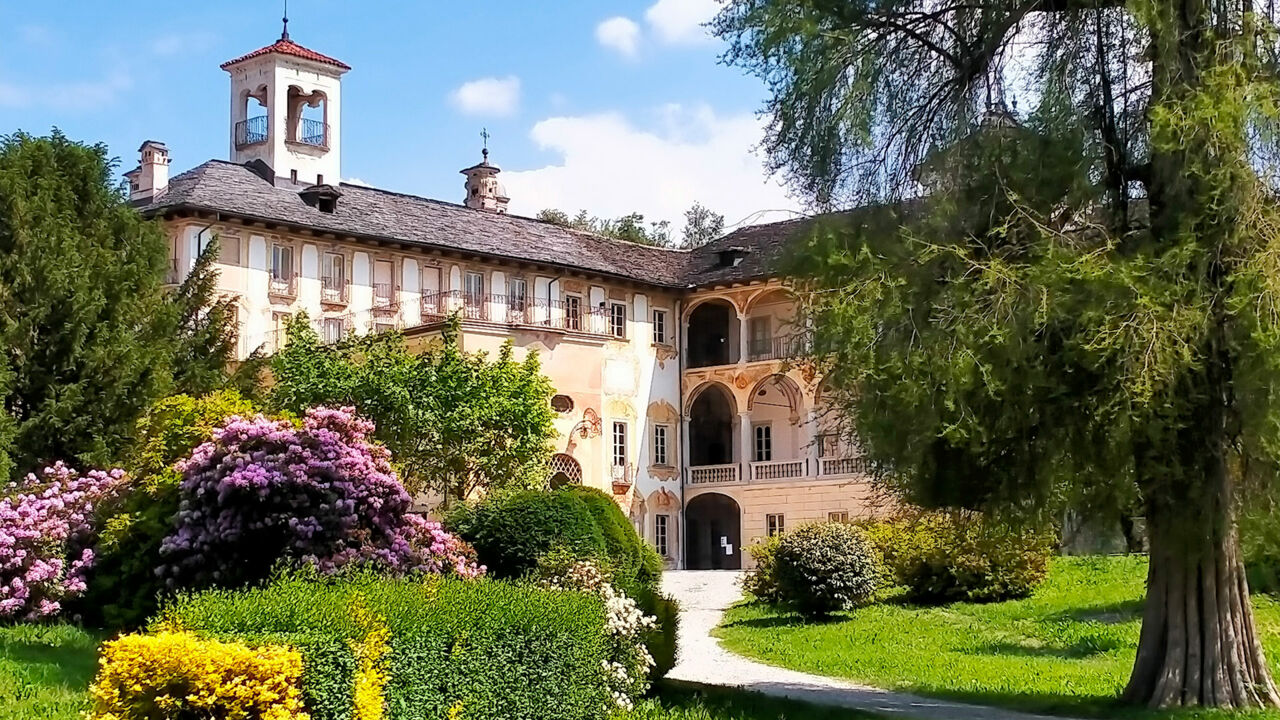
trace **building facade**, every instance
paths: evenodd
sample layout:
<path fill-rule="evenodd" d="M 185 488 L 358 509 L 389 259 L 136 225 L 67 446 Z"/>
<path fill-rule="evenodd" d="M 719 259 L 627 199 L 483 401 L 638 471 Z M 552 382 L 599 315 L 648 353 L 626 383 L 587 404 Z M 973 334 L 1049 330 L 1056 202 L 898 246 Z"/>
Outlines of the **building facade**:
<path fill-rule="evenodd" d="M 794 305 L 775 269 L 784 245 L 803 224 L 792 222 L 746 227 L 693 251 L 638 246 L 507 213 L 508 198 L 486 148 L 480 163 L 465 170 L 463 203 L 455 204 L 340 182 L 340 101 L 346 64 L 293 43 L 286 31 L 277 42 L 222 65 L 231 77 L 230 160 L 210 160 L 170 179 L 168 147 L 153 140 L 141 145 L 139 167 L 126 175 L 139 210 L 164 221 L 172 242 L 170 282 L 180 282 L 209 243 L 218 239 L 219 294 L 234 300 L 240 355 L 279 348 L 287 319 L 304 311 L 324 339 L 399 329 L 413 346 L 431 342 L 452 315 L 460 317 L 464 349 L 494 352 L 510 341 L 518 358 L 535 351 L 555 389 L 558 436 L 547 483 L 592 485 L 610 493 L 672 567 L 737 568 L 744 564 L 743 545 L 808 521 L 862 517 L 876 510 L 863 461 L 840 437 L 823 410 L 820 380 L 802 361 Z"/>

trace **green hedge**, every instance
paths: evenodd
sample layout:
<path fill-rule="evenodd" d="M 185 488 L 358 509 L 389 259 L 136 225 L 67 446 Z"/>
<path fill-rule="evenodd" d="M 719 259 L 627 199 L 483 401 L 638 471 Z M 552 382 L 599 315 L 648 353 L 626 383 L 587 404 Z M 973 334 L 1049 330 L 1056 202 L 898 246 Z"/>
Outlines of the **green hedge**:
<path fill-rule="evenodd" d="M 346 720 L 351 717 L 352 660 L 348 641 L 361 639 L 366 631 L 352 608 L 362 603 L 371 616 L 383 619 L 390 633 L 386 698 L 389 719 L 451 718 L 451 712 L 470 720 L 521 718 L 572 719 L 605 717 L 612 702 L 600 669 L 607 656 L 604 605 L 592 596 L 495 581 L 399 580 L 356 577 L 338 580 L 286 578 L 259 589 L 208 592 L 180 597 L 156 624 L 174 624 L 209 638 L 288 642 L 299 648 L 304 658 L 304 699 L 316 720 Z"/>
<path fill-rule="evenodd" d="M 537 571 L 540 560 L 550 555 L 566 553 L 576 558 L 594 560 L 611 574 L 614 585 L 636 601 L 641 610 L 658 618 L 658 629 L 646 636 L 646 646 L 657 663 L 651 677 L 659 680 L 675 663 L 678 610 L 674 601 L 658 593 L 663 561 L 656 551 L 639 536 L 611 496 L 595 488 L 573 486 L 550 491 L 524 491 L 491 496 L 477 503 L 456 507 L 446 520 L 446 526 L 475 547 L 480 561 L 494 578 L 524 578 Z"/>

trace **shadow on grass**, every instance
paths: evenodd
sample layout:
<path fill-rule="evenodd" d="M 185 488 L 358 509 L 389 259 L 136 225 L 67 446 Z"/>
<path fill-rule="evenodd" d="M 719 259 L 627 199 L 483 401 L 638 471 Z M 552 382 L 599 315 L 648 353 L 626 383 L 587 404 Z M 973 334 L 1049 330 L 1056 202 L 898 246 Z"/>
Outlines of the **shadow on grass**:
<path fill-rule="evenodd" d="M 1084 622 L 1095 622 L 1108 625 L 1125 623 L 1141 619 L 1144 606 L 1144 599 L 1138 598 L 1129 600 L 1107 604 L 1093 605 L 1066 610 L 1045 617 L 1049 620 L 1056 620 Z"/>
<path fill-rule="evenodd" d="M 661 680 L 655 687 L 650 698 L 640 704 L 631 716 L 631 720 L 876 720 L 881 717 L 851 710 L 771 697 L 747 690 L 704 686 L 700 684 Z"/>
<path fill-rule="evenodd" d="M 72 636 L 67 633 L 65 626 L 30 626 L 20 633 L 0 634 L 0 661 L 7 661 L 25 669 L 28 681 L 44 687 L 76 692 L 86 690 L 97 669 L 96 647 L 102 636 L 96 633 L 86 633 Z"/>

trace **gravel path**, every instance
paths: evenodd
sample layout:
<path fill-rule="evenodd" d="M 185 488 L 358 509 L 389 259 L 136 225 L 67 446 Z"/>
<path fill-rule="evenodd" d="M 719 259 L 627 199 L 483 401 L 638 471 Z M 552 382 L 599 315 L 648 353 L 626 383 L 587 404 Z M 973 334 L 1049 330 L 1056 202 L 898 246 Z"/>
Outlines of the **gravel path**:
<path fill-rule="evenodd" d="M 679 653 L 677 665 L 667 676 L 673 680 L 708 685 L 737 687 L 770 695 L 871 712 L 889 717 L 916 718 L 923 720 L 1051 720 L 1046 717 L 995 708 L 958 703 L 863 686 L 840 680 L 770 666 L 727 652 L 710 633 L 719 623 L 726 609 L 741 598 L 740 573 L 729 571 L 669 571 L 664 574 L 663 589 L 680 602 Z"/>

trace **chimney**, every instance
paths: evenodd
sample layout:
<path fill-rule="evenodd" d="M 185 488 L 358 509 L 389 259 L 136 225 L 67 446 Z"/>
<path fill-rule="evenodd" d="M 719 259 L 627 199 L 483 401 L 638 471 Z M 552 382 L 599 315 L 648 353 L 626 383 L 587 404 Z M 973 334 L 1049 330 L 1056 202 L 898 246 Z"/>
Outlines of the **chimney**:
<path fill-rule="evenodd" d="M 131 200 L 146 200 L 154 198 L 164 192 L 168 186 L 170 160 L 168 150 L 165 144 L 157 141 L 148 140 L 139 147 L 140 165 L 125 176 L 130 181 Z"/>

